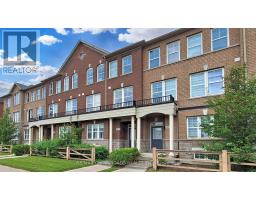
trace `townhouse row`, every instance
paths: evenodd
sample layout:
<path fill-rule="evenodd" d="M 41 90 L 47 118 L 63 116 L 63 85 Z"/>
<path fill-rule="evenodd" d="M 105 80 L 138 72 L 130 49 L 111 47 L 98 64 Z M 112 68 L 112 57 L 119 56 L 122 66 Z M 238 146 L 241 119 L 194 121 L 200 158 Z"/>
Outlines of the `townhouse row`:
<path fill-rule="evenodd" d="M 256 35 L 256 29 L 220 28 L 206 29 L 193 28 L 189 29 L 179 29 L 148 41 L 141 41 L 111 53 L 83 41 L 79 41 L 61 67 L 58 73 L 36 85 L 26 86 L 16 82 L 9 93 L 3 97 L 5 109 L 9 108 L 15 122 L 19 124 L 19 133 L 17 133 L 17 142 L 27 143 L 31 144 L 38 141 L 59 137 L 73 126 L 83 127 L 82 139 L 83 143 L 91 143 L 105 146 L 111 151 L 116 148 L 127 147 L 136 147 L 142 152 L 151 152 L 152 147 L 171 149 L 191 150 L 199 148 L 203 142 L 208 142 L 212 140 L 201 129 L 200 125 L 202 116 L 214 114 L 207 107 L 206 101 L 209 96 L 223 95 L 224 91 L 224 77 L 232 66 L 247 64 L 249 75 L 255 75 Z"/>

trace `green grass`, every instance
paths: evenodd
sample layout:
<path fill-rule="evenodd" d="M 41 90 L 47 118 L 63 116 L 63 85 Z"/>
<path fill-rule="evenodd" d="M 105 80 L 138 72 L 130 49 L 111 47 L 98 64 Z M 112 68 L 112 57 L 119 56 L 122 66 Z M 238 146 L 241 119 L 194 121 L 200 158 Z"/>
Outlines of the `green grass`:
<path fill-rule="evenodd" d="M 113 166 L 109 168 L 101 171 L 99 172 L 111 172 L 121 169 L 121 167 L 117 167 Z"/>
<path fill-rule="evenodd" d="M 18 158 L 4 159 L 0 160 L 0 165 L 10 166 L 11 167 L 15 168 L 22 169 L 33 172 L 61 172 L 74 169 L 83 167 L 91 165 L 87 162 L 81 161 L 66 160 L 57 158 L 53 158 L 36 156 L 31 156 L 33 157 L 22 157 Z"/>

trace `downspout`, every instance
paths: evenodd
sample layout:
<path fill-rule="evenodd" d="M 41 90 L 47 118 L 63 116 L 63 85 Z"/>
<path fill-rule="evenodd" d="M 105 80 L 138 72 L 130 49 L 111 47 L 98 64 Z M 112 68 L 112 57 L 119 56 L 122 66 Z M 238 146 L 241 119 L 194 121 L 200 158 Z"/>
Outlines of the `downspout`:
<path fill-rule="evenodd" d="M 248 72 L 247 59 L 247 53 L 246 38 L 246 29 L 244 28 L 243 27 L 242 32 L 243 47 L 243 64 L 246 68 L 245 73 L 246 73 L 246 77 L 248 76 Z"/>

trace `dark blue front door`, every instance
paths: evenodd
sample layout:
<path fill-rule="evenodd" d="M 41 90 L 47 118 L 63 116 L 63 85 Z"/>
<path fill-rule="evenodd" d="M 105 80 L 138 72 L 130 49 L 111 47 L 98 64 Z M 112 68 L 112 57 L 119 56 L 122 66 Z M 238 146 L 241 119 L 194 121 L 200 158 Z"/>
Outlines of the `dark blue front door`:
<path fill-rule="evenodd" d="M 156 147 L 158 149 L 163 149 L 163 128 L 162 126 L 158 126 L 156 127 L 152 127 L 151 134 L 151 148 Z"/>

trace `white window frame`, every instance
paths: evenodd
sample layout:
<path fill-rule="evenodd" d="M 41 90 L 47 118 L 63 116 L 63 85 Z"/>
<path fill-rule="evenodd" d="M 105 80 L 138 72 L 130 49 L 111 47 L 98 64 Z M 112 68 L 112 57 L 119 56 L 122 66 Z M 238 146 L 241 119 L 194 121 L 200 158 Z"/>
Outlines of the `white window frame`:
<path fill-rule="evenodd" d="M 118 61 L 116 60 L 114 60 L 108 63 L 109 64 L 108 67 L 109 74 L 108 78 L 110 79 L 118 77 Z M 116 76 L 111 76 L 111 67 L 110 69 L 111 63 L 114 63 L 112 62 L 116 62 L 116 73 L 117 71 Z"/>
<path fill-rule="evenodd" d="M 211 28 L 211 51 L 214 51 L 212 52 L 217 51 L 218 51 L 229 47 L 230 45 L 230 37 L 229 28 L 225 28 L 227 29 L 227 47 L 222 48 L 217 50 L 213 50 L 213 41 L 224 38 L 225 37 L 223 37 L 213 40 L 213 35 L 212 31 L 217 28 L 213 28 L 212 30 Z"/>
<path fill-rule="evenodd" d="M 66 114 L 73 114 L 77 113 L 78 107 L 78 101 L 75 97 L 74 99 L 70 99 L 66 100 L 66 110 L 65 108 Z M 68 103 L 71 102 L 71 110 L 68 110 L 69 106 L 68 108 Z M 74 101 L 76 101 L 76 109 L 74 109 Z"/>
<path fill-rule="evenodd" d="M 129 87 L 117 88 L 114 90 L 113 91 L 113 101 L 114 107 L 127 107 L 130 106 L 134 99 L 134 87 L 132 86 L 127 86 Z M 129 89 L 127 88 L 132 88 L 132 98 L 133 96 L 131 103 L 130 101 L 126 102 L 128 101 L 123 101 L 125 100 L 125 96 L 124 93 L 125 89 Z M 122 94 L 121 98 L 122 102 L 120 103 L 117 103 L 116 100 L 115 95 L 115 91 L 118 91 L 116 90 L 121 90 L 121 96 Z M 120 106 L 118 105 L 120 104 Z"/>
<path fill-rule="evenodd" d="M 24 141 L 29 141 L 30 138 L 29 133 L 29 129 L 25 129 L 23 133 L 23 137 Z"/>
<path fill-rule="evenodd" d="M 161 82 L 162 84 L 162 94 L 165 94 L 161 96 L 164 97 L 166 96 L 166 81 L 171 80 L 175 80 L 176 82 L 175 95 L 174 99 L 177 100 L 177 78 L 170 78 L 172 79 L 161 80 L 163 81 L 158 81 L 151 83 L 151 99 L 153 99 L 153 85 L 154 83 L 158 83 Z"/>
<path fill-rule="evenodd" d="M 78 87 L 78 73 L 74 73 L 71 78 L 72 80 L 72 89 L 77 89 Z M 76 75 L 76 85 L 77 83 L 76 87 L 74 83 L 75 83 L 75 81 L 74 77 L 75 77 Z"/>
<path fill-rule="evenodd" d="M 220 69 L 222 70 L 223 84 L 223 88 L 225 88 L 224 73 L 224 68 L 218 68 L 210 70 L 209 70 L 202 72 L 201 72 L 190 74 L 190 97 L 191 99 L 196 98 L 198 98 L 210 96 L 214 96 L 223 94 L 224 92 L 223 93 L 221 92 L 217 94 L 210 94 L 209 92 L 208 83 L 209 85 L 208 78 L 208 72 L 209 72 L 217 70 L 221 70 Z M 191 83 L 192 75 L 197 74 L 199 73 L 204 73 L 204 81 L 205 79 L 204 88 L 204 94 L 205 95 L 201 96 L 192 97 L 192 87 L 191 89 L 192 84 Z"/>
<path fill-rule="evenodd" d="M 105 65 L 103 64 L 101 64 L 97 66 L 97 82 L 100 82 L 105 80 Z M 99 80 L 99 68 L 102 67 L 103 67 L 104 75 L 103 79 Z M 102 73 L 101 72 L 101 74 L 102 74 Z"/>
<path fill-rule="evenodd" d="M 58 114 L 58 104 L 56 103 L 51 103 L 53 104 L 49 104 L 48 107 L 48 116 L 50 117 L 56 117 Z M 53 106 L 53 111 L 52 116 L 50 114 L 50 106 Z"/>
<path fill-rule="evenodd" d="M 65 76 L 64 81 L 64 91 L 63 89 L 64 92 L 69 91 L 70 87 L 69 80 L 69 76 Z"/>
<path fill-rule="evenodd" d="M 13 115 L 13 121 L 16 123 L 20 123 L 20 112 L 18 111 L 19 112 L 14 112 Z"/>
<path fill-rule="evenodd" d="M 168 64 L 172 64 L 180 61 L 181 57 L 180 59 L 180 40 L 175 41 L 171 42 L 166 45 L 166 53 L 167 51 L 166 62 Z M 170 44 L 175 43 L 178 42 L 178 48 L 179 46 L 178 51 L 175 52 L 169 53 L 169 48 L 168 48 Z M 169 55 L 172 54 L 177 53 L 178 52 L 179 56 L 177 61 L 171 62 L 169 62 Z"/>
<path fill-rule="evenodd" d="M 6 102 L 6 106 L 7 108 L 11 107 L 11 98 L 9 98 L 11 97 L 7 98 Z"/>
<path fill-rule="evenodd" d="M 54 93 L 54 82 L 51 82 L 49 86 L 49 96 L 53 95 Z"/>
<path fill-rule="evenodd" d="M 92 85 L 94 82 L 94 72 L 93 68 L 88 68 L 86 72 L 86 84 L 88 85 Z M 89 78 L 89 72 L 92 72 L 92 74 Z M 92 80 L 92 81 L 90 84 L 88 80 Z"/>
<path fill-rule="evenodd" d="M 62 93 L 61 92 L 62 88 L 61 87 L 61 80 L 57 80 L 59 81 L 56 81 L 56 94 Z"/>
<path fill-rule="evenodd" d="M 133 63 L 132 56 L 131 54 L 123 57 L 122 58 L 122 75 L 127 75 L 132 73 L 133 71 L 133 65 L 132 61 Z M 129 65 L 124 65 L 124 59 L 128 57 L 130 57 L 131 63 L 130 67 L 131 65 L 131 71 L 127 73 L 124 72 L 124 68 Z"/>
<path fill-rule="evenodd" d="M 104 123 L 100 123 L 96 124 L 87 124 L 87 140 L 103 140 L 104 138 L 104 134 L 105 130 Z M 100 125 L 103 125 L 103 131 L 102 138 L 98 137 L 100 136 Z M 93 137 L 89 138 L 89 126 L 93 127 L 92 128 L 91 136 Z M 92 133 L 94 133 L 93 129 L 94 131 L 94 126 L 96 126 L 97 130 L 96 134 L 96 138 L 94 138 L 94 134 Z"/>
<path fill-rule="evenodd" d="M 45 99 L 46 97 L 46 87 L 44 87 L 46 86 L 42 87 L 42 99 Z"/>
<path fill-rule="evenodd" d="M 153 69 L 157 68 L 161 66 L 161 51 L 160 47 L 155 47 L 157 48 L 150 49 L 148 52 L 148 67 L 149 69 Z M 159 49 L 159 53 L 158 57 L 159 61 L 159 65 L 155 67 L 152 68 L 150 62 L 152 60 L 156 59 L 158 58 L 150 59 L 150 52 L 156 49 Z"/>
<path fill-rule="evenodd" d="M 21 104 L 20 103 L 20 92 L 18 92 L 14 94 L 14 100 L 13 103 L 14 101 L 14 106 Z"/>
<path fill-rule="evenodd" d="M 40 100 L 41 98 L 41 90 L 42 89 L 38 88 L 36 90 L 36 100 Z"/>
<path fill-rule="evenodd" d="M 99 93 L 95 94 L 86 96 L 86 111 L 88 112 L 97 111 L 101 109 L 101 93 Z M 92 97 L 90 98 L 92 98 L 92 105 L 93 105 L 92 107 L 88 107 L 88 98 Z M 97 96 L 99 99 L 99 106 L 96 106 L 95 104 Z"/>
<path fill-rule="evenodd" d="M 187 39 L 187 59 L 192 58 L 203 55 L 203 36 L 201 31 L 200 33 L 198 33 L 188 36 Z M 189 48 L 188 44 L 189 38 L 193 37 L 194 36 L 196 35 L 201 35 L 201 50 L 200 54 L 195 56 L 189 57 L 189 53 L 188 52 L 189 52 Z M 195 47 L 194 45 L 193 47 Z"/>
<path fill-rule="evenodd" d="M 202 117 L 206 117 L 207 116 L 202 116 L 202 115 L 200 116 L 187 116 L 187 125 L 186 123 L 187 129 L 187 138 L 190 139 L 209 139 L 209 135 L 208 137 L 202 137 L 202 127 L 200 127 L 201 125 L 201 123 Z M 193 117 L 197 118 L 197 123 L 200 124 L 199 126 L 195 127 L 196 129 L 197 127 L 197 137 L 190 137 L 189 134 L 189 128 L 188 124 L 189 118 L 192 118 Z"/>

